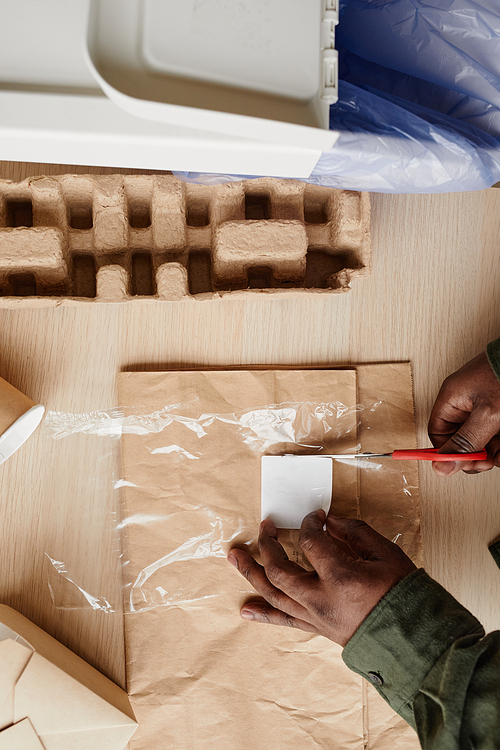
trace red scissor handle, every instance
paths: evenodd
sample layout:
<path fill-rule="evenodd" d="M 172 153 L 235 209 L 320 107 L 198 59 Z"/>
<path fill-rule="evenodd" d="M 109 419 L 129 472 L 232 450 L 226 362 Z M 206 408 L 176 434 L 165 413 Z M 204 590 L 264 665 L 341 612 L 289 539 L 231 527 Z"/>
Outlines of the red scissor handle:
<path fill-rule="evenodd" d="M 396 460 L 422 460 L 442 462 L 451 461 L 478 461 L 487 459 L 487 451 L 483 450 L 475 453 L 461 453 L 453 454 L 439 453 L 438 449 L 432 448 L 427 449 L 420 449 L 398 450 L 393 451 L 392 458 Z"/>

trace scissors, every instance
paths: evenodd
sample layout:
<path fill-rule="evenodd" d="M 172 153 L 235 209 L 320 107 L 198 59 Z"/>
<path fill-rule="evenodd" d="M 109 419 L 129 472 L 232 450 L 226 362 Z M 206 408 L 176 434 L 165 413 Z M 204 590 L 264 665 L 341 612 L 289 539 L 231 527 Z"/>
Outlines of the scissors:
<path fill-rule="evenodd" d="M 325 457 L 336 459 L 367 459 L 389 457 L 395 460 L 413 460 L 424 461 L 447 462 L 454 462 L 479 461 L 487 459 L 487 451 L 483 450 L 479 452 L 469 453 L 458 453 L 454 454 L 440 453 L 434 448 L 429 448 L 425 449 L 418 449 L 396 450 L 386 453 L 367 453 L 345 454 L 325 454 Z"/>

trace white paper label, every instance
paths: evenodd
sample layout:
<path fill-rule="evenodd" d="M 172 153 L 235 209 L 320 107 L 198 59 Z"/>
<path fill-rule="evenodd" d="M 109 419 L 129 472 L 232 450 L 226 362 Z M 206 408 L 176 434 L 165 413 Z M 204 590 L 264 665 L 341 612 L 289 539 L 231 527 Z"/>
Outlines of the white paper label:
<path fill-rule="evenodd" d="M 289 455 L 291 456 L 263 456 L 261 462 L 261 519 L 271 518 L 278 528 L 299 529 L 303 519 L 307 514 L 315 510 L 322 509 L 329 512 L 332 496 L 333 462 L 330 458 L 319 456 Z"/>

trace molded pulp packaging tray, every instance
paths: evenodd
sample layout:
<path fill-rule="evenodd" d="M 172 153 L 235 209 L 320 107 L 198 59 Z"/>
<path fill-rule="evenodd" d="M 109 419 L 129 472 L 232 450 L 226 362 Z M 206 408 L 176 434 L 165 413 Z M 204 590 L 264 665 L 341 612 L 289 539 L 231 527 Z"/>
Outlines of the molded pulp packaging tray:
<path fill-rule="evenodd" d="M 348 291 L 350 280 L 370 273 L 371 248 L 369 225 L 369 196 L 365 193 L 335 190 L 294 181 L 266 178 L 213 186 L 186 184 L 171 176 L 66 176 L 30 178 L 20 183 L 0 180 L 0 307 L 32 306 L 132 301 L 145 298 L 171 300 L 248 296 L 264 292 L 271 295 L 290 296 Z"/>

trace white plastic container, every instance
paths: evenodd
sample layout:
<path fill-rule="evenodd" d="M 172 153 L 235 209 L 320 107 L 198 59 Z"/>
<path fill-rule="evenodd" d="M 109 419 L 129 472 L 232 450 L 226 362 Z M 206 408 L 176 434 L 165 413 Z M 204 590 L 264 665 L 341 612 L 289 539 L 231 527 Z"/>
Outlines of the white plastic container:
<path fill-rule="evenodd" d="M 35 403 L 6 381 L 0 378 L 0 464 L 6 461 L 15 451 L 19 449 L 35 430 L 42 418 L 45 410 L 43 406 Z"/>
<path fill-rule="evenodd" d="M 87 62 L 101 88 L 111 100 L 133 115 L 168 124 L 323 151 L 332 147 L 339 134 L 329 130 L 329 106 L 337 100 L 337 53 L 334 49 L 336 24 L 338 20 L 337 0 L 183 0 L 91 0 L 88 23 Z"/>
<path fill-rule="evenodd" d="M 321 155 L 322 149 L 303 148 L 149 120 L 132 115 L 106 96 L 88 67 L 87 35 L 90 0 L 16 0 L 16 3 L 3 3 L 0 30 L 0 159 L 10 161 L 75 164 L 155 170 L 171 170 L 300 178 L 309 176 Z M 119 48 L 122 43 L 118 37 L 113 44 Z M 116 34 L 120 34 L 118 14 Z"/>

